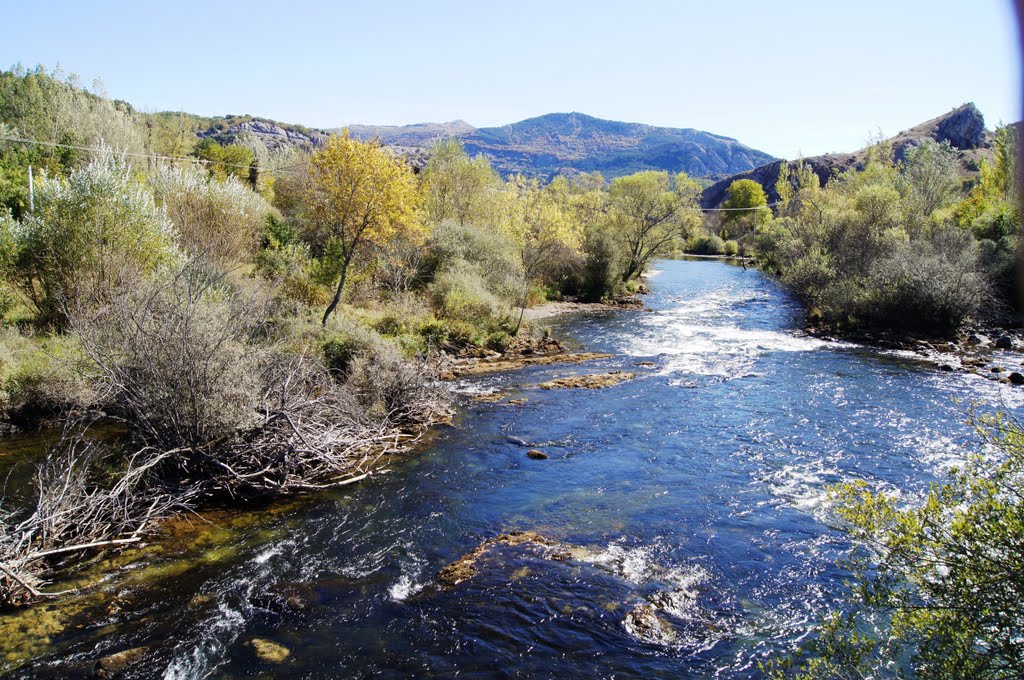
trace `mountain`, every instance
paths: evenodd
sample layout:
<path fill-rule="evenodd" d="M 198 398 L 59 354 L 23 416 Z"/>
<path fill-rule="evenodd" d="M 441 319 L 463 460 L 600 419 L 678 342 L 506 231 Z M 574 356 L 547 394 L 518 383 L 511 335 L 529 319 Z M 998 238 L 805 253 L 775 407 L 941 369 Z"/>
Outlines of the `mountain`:
<path fill-rule="evenodd" d="M 329 131 L 338 134 L 344 129 L 354 138 L 363 140 L 376 139 L 389 146 L 400 147 L 425 147 L 430 145 L 438 139 L 443 138 L 468 135 L 476 131 L 475 127 L 462 120 L 457 120 L 444 123 L 423 123 L 399 126 L 350 125 L 346 128 L 336 128 Z"/>
<path fill-rule="evenodd" d="M 989 155 L 989 142 L 990 134 L 985 128 L 984 117 L 974 103 L 967 103 L 943 115 L 920 124 L 886 140 L 892 144 L 896 159 L 901 160 L 909 147 L 918 146 L 925 138 L 940 142 L 949 142 L 951 146 L 958 150 L 963 174 L 969 176 L 976 174 L 979 160 Z M 777 160 L 756 168 L 729 176 L 707 187 L 702 194 L 701 205 L 706 208 L 718 207 L 726 197 L 728 188 L 732 182 L 741 179 L 752 179 L 763 186 L 770 202 L 777 200 L 778 196 L 775 186 L 782 161 Z M 832 177 L 852 168 L 863 169 L 866 158 L 866 148 L 852 153 L 828 154 L 803 159 L 817 174 L 823 186 Z"/>
<path fill-rule="evenodd" d="M 397 126 L 348 125 L 349 134 L 360 139 L 375 138 L 403 153 L 422 156 L 422 151 L 439 138 L 458 137 L 470 155 L 483 154 L 502 176 L 517 173 L 548 178 L 554 175 L 598 171 L 610 178 L 642 170 L 684 171 L 693 176 L 714 177 L 748 170 L 773 160 L 772 156 L 744 145 L 732 138 L 692 129 L 681 129 L 605 120 L 579 113 L 553 113 L 499 127 L 476 128 L 463 121 Z"/>

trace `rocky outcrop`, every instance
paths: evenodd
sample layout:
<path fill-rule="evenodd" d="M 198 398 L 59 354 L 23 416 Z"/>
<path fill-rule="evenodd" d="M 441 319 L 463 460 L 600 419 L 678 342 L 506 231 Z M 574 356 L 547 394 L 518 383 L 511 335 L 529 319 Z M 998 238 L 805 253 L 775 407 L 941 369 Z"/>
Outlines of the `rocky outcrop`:
<path fill-rule="evenodd" d="M 223 129 L 212 128 L 204 132 L 197 133 L 200 138 L 212 138 L 222 144 L 229 144 L 234 142 L 241 133 L 250 133 L 260 139 L 269 149 L 276 149 L 288 146 L 293 146 L 310 149 L 322 146 L 328 137 L 328 133 L 318 130 L 307 130 L 292 126 L 286 126 L 270 121 L 257 119 L 235 124 Z"/>
<path fill-rule="evenodd" d="M 532 546 L 544 549 L 557 547 L 559 543 L 533 531 L 512 531 L 486 540 L 473 550 L 440 570 L 437 575 L 437 579 L 441 585 L 450 587 L 456 585 L 473 577 L 477 574 L 477 562 L 491 550 L 498 546 Z M 549 554 L 554 559 L 558 558 Z"/>
<path fill-rule="evenodd" d="M 964 150 L 978 148 L 984 145 L 986 138 L 986 134 L 984 118 L 979 109 L 972 103 L 967 103 L 939 120 L 930 136 L 938 142 L 947 142 L 953 147 Z"/>

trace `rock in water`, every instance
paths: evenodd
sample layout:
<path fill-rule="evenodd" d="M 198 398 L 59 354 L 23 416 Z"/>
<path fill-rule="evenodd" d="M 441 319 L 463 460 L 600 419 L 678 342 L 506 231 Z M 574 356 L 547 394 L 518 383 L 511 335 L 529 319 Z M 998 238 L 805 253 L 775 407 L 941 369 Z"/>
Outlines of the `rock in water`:
<path fill-rule="evenodd" d="M 1010 336 L 1004 335 L 995 340 L 995 347 L 1002 349 L 1011 349 L 1015 346 L 1013 340 Z"/>
<path fill-rule="evenodd" d="M 117 678 L 126 675 L 145 655 L 148 651 L 148 647 L 137 647 L 103 657 L 96 662 L 93 677 L 98 678 Z"/>
<path fill-rule="evenodd" d="M 246 643 L 254 652 L 259 659 L 265 662 L 274 663 L 282 663 L 290 655 L 290 651 L 286 647 L 265 639 L 255 638 Z"/>
<path fill-rule="evenodd" d="M 1011 372 L 1008 377 L 1009 382 L 1015 385 L 1024 385 L 1024 374 L 1017 372 Z"/>
<path fill-rule="evenodd" d="M 544 460 L 550 458 L 547 454 L 542 451 L 535 449 L 530 449 L 526 455 L 530 458 L 536 460 Z"/>
<path fill-rule="evenodd" d="M 629 634 L 641 641 L 653 644 L 664 645 L 671 645 L 677 641 L 678 637 L 672 627 L 658 615 L 657 610 L 652 604 L 646 603 L 634 607 L 626 616 L 623 625 Z"/>

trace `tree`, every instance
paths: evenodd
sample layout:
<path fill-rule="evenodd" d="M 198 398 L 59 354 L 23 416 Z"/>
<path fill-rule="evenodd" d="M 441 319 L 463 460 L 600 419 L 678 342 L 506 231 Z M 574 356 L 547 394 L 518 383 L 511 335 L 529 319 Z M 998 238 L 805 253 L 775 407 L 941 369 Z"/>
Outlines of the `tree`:
<path fill-rule="evenodd" d="M 203 259 L 233 262 L 247 261 L 253 254 L 259 244 L 261 232 L 273 209 L 261 196 L 232 175 L 221 181 L 194 167 L 165 167 L 158 168 L 152 173 L 151 182 L 156 198 L 175 225 L 179 244 L 192 255 Z"/>
<path fill-rule="evenodd" d="M 485 157 L 480 155 L 472 159 L 467 155 L 462 145 L 457 139 L 451 138 L 437 142 L 431 149 L 429 159 L 420 176 L 425 189 L 425 198 L 427 214 L 434 225 L 452 219 L 459 224 L 482 223 L 500 185 L 500 180 Z"/>
<path fill-rule="evenodd" d="M 580 225 L 571 219 L 567 207 L 567 181 L 563 178 L 558 178 L 544 188 L 537 179 L 528 179 L 519 174 L 507 180 L 504 196 L 504 227 L 517 245 L 520 253 L 524 277 L 524 287 L 520 302 L 520 314 L 514 333 L 518 333 L 528 301 L 530 284 L 542 266 L 549 262 L 560 245 L 577 251 L 582 235 Z"/>
<path fill-rule="evenodd" d="M 780 666 L 799 669 L 805 677 L 871 677 L 890 660 L 908 657 L 916 678 L 1018 678 L 1024 674 L 1024 436 L 1020 423 L 993 416 L 976 421 L 981 453 L 968 454 L 943 483 L 934 484 L 921 501 L 908 507 L 904 499 L 871 490 L 864 481 L 843 484 L 832 490 L 841 526 L 862 548 L 850 562 L 855 581 L 845 613 L 828 619 L 816 640 Z M 863 625 L 869 621 L 884 622 L 876 635 L 864 635 Z"/>
<path fill-rule="evenodd" d="M 156 206 L 147 188 L 135 179 L 131 170 L 108 151 L 106 155 L 82 169 L 73 171 L 67 180 L 44 178 L 37 186 L 35 211 L 24 218 L 19 235 L 20 249 L 17 265 L 17 282 L 45 319 L 63 325 L 69 307 L 83 301 L 102 301 L 139 273 L 148 273 L 180 256 L 174 245 L 174 228 L 164 212 Z"/>
<path fill-rule="evenodd" d="M 957 151 L 946 142 L 939 144 L 929 139 L 924 141 L 919 145 L 908 148 L 904 155 L 902 176 L 916 217 L 920 220 L 927 219 L 936 210 L 957 199 L 960 185 L 960 165 Z"/>
<path fill-rule="evenodd" d="M 744 227 L 758 223 L 757 212 L 766 211 L 767 203 L 767 198 L 763 188 L 759 183 L 749 179 L 740 179 L 731 183 L 727 191 L 728 195 L 721 205 L 724 210 L 722 217 L 723 226 Z M 729 234 L 723 234 L 723 238 L 727 238 Z"/>
<path fill-rule="evenodd" d="M 306 213 L 307 228 L 305 236 L 324 266 L 325 274 L 336 286 L 335 293 L 322 318 L 323 326 L 340 302 L 349 267 L 355 255 L 367 244 L 382 244 L 398 233 L 425 236 L 425 229 L 419 214 L 421 195 L 412 172 L 405 163 L 375 142 L 366 143 L 350 138 L 346 132 L 330 138 L 324 148 L 313 155 L 311 161 Z"/>
<path fill-rule="evenodd" d="M 700 185 L 682 172 L 675 179 L 673 188 L 667 172 L 645 171 L 613 180 L 609 189 L 609 220 L 614 230 L 624 242 L 627 253 L 625 269 L 622 274 L 622 280 L 627 281 L 643 273 L 652 259 L 665 253 L 669 245 L 679 236 L 681 224 L 680 215 L 687 211 L 694 220 L 700 215 L 697 199 L 700 194 Z"/>

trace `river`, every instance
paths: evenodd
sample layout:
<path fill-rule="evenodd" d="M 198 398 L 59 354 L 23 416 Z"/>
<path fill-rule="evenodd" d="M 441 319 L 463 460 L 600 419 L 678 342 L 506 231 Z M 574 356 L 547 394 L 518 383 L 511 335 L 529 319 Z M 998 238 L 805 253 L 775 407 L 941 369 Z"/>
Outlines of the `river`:
<path fill-rule="evenodd" d="M 810 338 L 800 332 L 800 308 L 761 273 L 718 262 L 664 261 L 650 279 L 649 311 L 599 312 L 560 318 L 552 323 L 555 336 L 615 357 L 577 366 L 546 366 L 461 382 L 466 403 L 454 427 L 441 430 L 429 447 L 366 483 L 274 510 L 213 519 L 209 539 L 184 557 L 166 552 L 126 566 L 102 584 L 103 599 L 67 614 L 32 651 L 13 650 L 8 667 L 16 676 L 32 674 L 13 660 L 31 657 L 36 673 L 132 647 L 148 647 L 135 669 L 139 677 L 191 678 L 295 675 L 303 677 L 618 678 L 751 677 L 759 663 L 792 647 L 843 594 L 844 571 L 837 563 L 850 546 L 830 525 L 826 486 L 855 478 L 912 497 L 975 444 L 964 417 L 969 402 L 1021 411 L 1018 389 L 967 374 L 942 372 L 910 356 Z M 493 546 L 478 559 L 476 576 L 448 588 L 437 585 L 436 572 L 489 539 L 512 530 L 532 530 L 570 550 L 556 559 L 540 545 Z M 565 375 L 618 370 L 638 372 L 635 379 L 601 390 L 540 390 L 529 386 Z M 255 638 L 272 641 L 291 652 L 280 664 L 260 661 L 248 643 Z M 507 395 L 495 402 L 473 399 L 496 389 Z M 638 610 L 655 616 L 655 626 L 639 625 Z M 529 447 L 546 452 L 546 461 L 526 457 Z"/>

